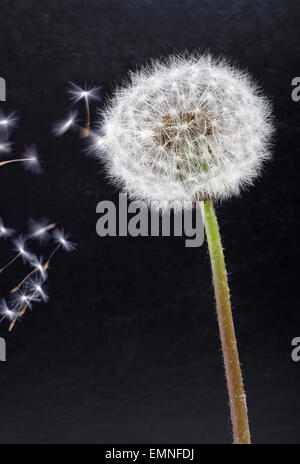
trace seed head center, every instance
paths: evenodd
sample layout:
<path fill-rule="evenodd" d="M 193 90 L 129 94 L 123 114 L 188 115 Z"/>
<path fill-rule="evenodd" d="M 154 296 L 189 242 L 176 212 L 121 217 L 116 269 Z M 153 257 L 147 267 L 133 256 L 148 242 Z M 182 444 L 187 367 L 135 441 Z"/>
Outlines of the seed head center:
<path fill-rule="evenodd" d="M 159 125 L 154 131 L 154 137 L 157 143 L 166 149 L 171 151 L 175 151 L 179 148 L 187 144 L 193 143 L 194 140 L 203 137 L 209 137 L 213 135 L 213 125 L 212 121 L 213 119 L 212 115 L 208 112 L 203 111 L 198 114 L 194 112 L 180 112 L 175 115 L 168 114 L 163 116 Z"/>

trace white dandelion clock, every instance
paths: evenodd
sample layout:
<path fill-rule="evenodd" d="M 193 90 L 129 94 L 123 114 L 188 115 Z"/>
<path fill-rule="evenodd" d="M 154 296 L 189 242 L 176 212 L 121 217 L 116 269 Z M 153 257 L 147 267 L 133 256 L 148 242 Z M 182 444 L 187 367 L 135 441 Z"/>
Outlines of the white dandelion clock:
<path fill-rule="evenodd" d="M 185 201 L 203 200 L 213 198 L 220 200 L 239 193 L 242 188 L 252 183 L 259 173 L 264 161 L 270 157 L 269 144 L 272 127 L 270 120 L 270 105 L 247 74 L 236 69 L 223 60 L 215 60 L 207 55 L 200 57 L 171 57 L 165 62 L 154 62 L 152 66 L 144 68 L 141 72 L 131 73 L 131 83 L 118 90 L 102 115 L 103 119 L 99 133 L 102 138 L 100 153 L 106 164 L 108 176 L 126 190 L 132 197 L 154 202 L 161 206 L 168 202 L 182 205 Z"/>
<path fill-rule="evenodd" d="M 142 199 L 155 208 L 180 208 L 200 204 L 202 209 L 214 283 L 217 312 L 228 391 L 234 443 L 250 443 L 250 437 L 246 401 L 241 372 L 230 303 L 230 298 L 221 239 L 212 201 L 222 200 L 238 194 L 245 187 L 251 185 L 260 172 L 265 161 L 270 158 L 270 142 L 273 131 L 270 104 L 247 73 L 239 71 L 224 60 L 215 60 L 210 55 L 196 56 L 174 56 L 163 62 L 158 61 L 140 71 L 130 75 L 130 82 L 118 89 L 102 114 L 98 132 L 99 140 L 98 154 L 105 164 L 108 177 L 127 192 L 133 198 Z"/>

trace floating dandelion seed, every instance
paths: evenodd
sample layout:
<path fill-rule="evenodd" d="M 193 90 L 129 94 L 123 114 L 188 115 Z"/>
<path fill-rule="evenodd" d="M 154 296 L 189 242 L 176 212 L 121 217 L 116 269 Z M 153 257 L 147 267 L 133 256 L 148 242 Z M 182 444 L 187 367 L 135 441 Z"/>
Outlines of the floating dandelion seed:
<path fill-rule="evenodd" d="M 16 316 L 16 312 L 8 307 L 7 303 L 5 299 L 2 299 L 0 303 L 0 322 L 1 322 L 5 319 L 9 319 L 7 320 L 12 321 L 14 320 Z"/>
<path fill-rule="evenodd" d="M 54 241 L 58 243 L 58 245 L 62 247 L 65 251 L 69 252 L 74 250 L 76 248 L 76 244 L 70 241 L 69 239 L 70 235 L 66 233 L 65 233 L 63 228 L 58 228 L 53 231 L 53 237 Z"/>
<path fill-rule="evenodd" d="M 43 171 L 40 161 L 40 156 L 38 153 L 36 145 L 32 145 L 28 147 L 27 146 L 23 154 L 23 158 L 26 160 L 25 165 L 25 169 L 35 174 L 41 174 Z"/>
<path fill-rule="evenodd" d="M 21 235 L 13 241 L 15 250 L 17 251 L 17 256 L 22 258 L 23 262 L 27 262 L 32 260 L 33 256 L 32 252 L 29 251 L 27 247 L 27 241 L 25 237 Z"/>
<path fill-rule="evenodd" d="M 67 118 L 61 120 L 55 123 L 53 127 L 53 131 L 54 135 L 59 136 L 61 136 L 67 132 L 70 128 L 74 128 L 78 129 L 77 118 L 77 112 L 71 111 L 67 117 Z"/>
<path fill-rule="evenodd" d="M 72 100 L 77 103 L 81 100 L 88 100 L 86 101 L 92 100 L 97 101 L 101 100 L 101 96 L 100 92 L 102 87 L 100 86 L 87 86 L 87 84 L 85 84 L 84 88 L 83 88 L 72 82 L 69 82 L 70 86 L 68 90 L 68 92 L 70 95 Z"/>
<path fill-rule="evenodd" d="M 131 81 L 118 91 L 103 112 L 98 134 L 101 141 L 99 152 L 106 165 L 108 177 L 122 187 L 131 197 L 147 201 L 149 205 L 160 208 L 171 207 L 181 208 L 188 203 L 195 206 L 199 201 L 203 212 L 215 290 L 217 311 L 225 368 L 234 438 L 234 443 L 250 443 L 250 436 L 246 402 L 232 317 L 225 264 L 218 226 L 212 201 L 222 200 L 238 194 L 245 187 L 250 185 L 260 172 L 265 161 L 270 157 L 269 144 L 273 129 L 270 104 L 247 74 L 236 69 L 223 60 L 214 60 L 210 55 L 196 56 L 174 56 L 163 62 L 157 61 L 139 72 L 130 74 Z"/>
<path fill-rule="evenodd" d="M 6 116 L 4 115 L 3 111 L 0 111 L 0 128 L 5 128 L 6 130 L 10 130 L 16 127 L 19 118 L 16 112 L 13 112 Z"/>
<path fill-rule="evenodd" d="M 43 218 L 36 220 L 30 218 L 28 221 L 28 233 L 25 235 L 20 235 L 12 240 L 13 244 L 13 248 L 16 253 L 10 261 L 0 269 L 1 273 L 19 259 L 31 266 L 31 270 L 25 276 L 10 292 L 9 300 L 9 306 L 4 299 L 0 305 L 0 323 L 5 319 L 10 319 L 9 332 L 13 329 L 17 320 L 24 315 L 27 309 L 32 307 L 34 303 L 42 302 L 45 303 L 49 300 L 48 294 L 45 288 L 45 283 L 48 277 L 48 270 L 50 262 L 58 250 L 61 248 L 67 251 L 71 251 L 75 249 L 76 245 L 69 240 L 69 234 L 65 233 L 63 228 L 55 228 L 56 224 L 50 222 L 48 218 Z M 55 246 L 46 259 L 42 256 L 38 257 L 28 249 L 28 243 L 36 239 L 43 246 L 50 238 L 55 242 Z M 13 229 L 8 229 L 4 224 L 2 218 L 0 218 L 0 237 L 7 237 L 14 234 Z"/>
<path fill-rule="evenodd" d="M 21 291 L 16 293 L 10 298 L 11 304 L 14 309 L 15 315 L 19 315 L 20 312 L 23 307 L 27 305 L 27 306 L 30 310 L 32 308 L 32 304 L 31 295 L 24 291 Z"/>
<path fill-rule="evenodd" d="M 5 142 L 0 142 L 0 154 L 5 154 L 10 153 L 12 149 L 11 148 L 11 143 Z"/>
<path fill-rule="evenodd" d="M 15 234 L 15 230 L 11 228 L 7 228 L 4 224 L 3 220 L 0 216 L 0 238 L 2 238 L 6 239 L 10 237 Z"/>
<path fill-rule="evenodd" d="M 46 290 L 45 289 L 45 279 L 40 277 L 32 277 L 28 282 L 27 290 L 30 295 L 31 293 L 30 301 L 34 301 L 38 302 L 41 301 L 45 303 L 49 300 L 49 297 Z"/>
<path fill-rule="evenodd" d="M 44 262 L 43 257 L 37 258 L 36 256 L 33 261 L 32 259 L 32 265 L 34 266 L 34 270 L 40 273 L 42 279 L 43 278 L 45 280 L 47 276 L 47 274 L 44 268 Z"/>
<path fill-rule="evenodd" d="M 15 312 L 15 316 L 11 323 L 9 327 L 10 332 L 14 327 L 15 323 L 19 317 L 23 316 L 28 308 L 31 308 L 33 302 L 41 302 L 45 303 L 48 301 L 49 297 L 45 289 L 44 284 L 44 279 L 40 278 L 33 277 L 28 280 L 26 288 L 25 301 L 23 305 L 19 307 L 19 311 Z"/>
<path fill-rule="evenodd" d="M 42 244 L 46 243 L 49 240 L 50 236 L 50 231 L 55 228 L 56 224 L 54 223 L 50 223 L 49 219 L 47 218 L 42 218 L 38 220 L 35 220 L 31 218 L 29 218 L 28 223 L 28 227 L 29 231 L 28 238 L 32 240 L 32 239 L 36 239 Z"/>
<path fill-rule="evenodd" d="M 0 132 L 1 136 L 0 147 L 0 153 L 1 155 L 9 153 L 12 151 L 11 146 L 9 139 L 10 132 L 16 127 L 18 119 L 17 115 L 15 112 L 10 114 L 7 116 L 0 110 Z"/>
<path fill-rule="evenodd" d="M 68 91 L 70 95 L 72 100 L 76 103 L 82 100 L 84 101 L 86 116 L 85 124 L 84 127 L 80 126 L 77 126 L 78 128 L 80 138 L 84 138 L 89 136 L 90 130 L 90 111 L 89 102 L 92 100 L 101 100 L 100 93 L 101 87 L 96 86 L 92 86 L 88 87 L 87 85 L 83 88 L 71 82 L 70 83 L 70 87 Z"/>
<path fill-rule="evenodd" d="M 44 218 L 36 220 L 29 218 L 28 223 L 29 233 L 27 236 L 27 240 L 37 239 L 41 244 L 45 244 L 49 240 L 50 236 L 50 231 L 57 225 L 54 223 L 50 223 L 49 218 Z M 39 272 L 42 278 L 46 278 L 47 275 L 46 270 L 46 262 L 44 262 L 43 257 L 38 259 L 34 254 L 30 259 L 30 263 L 33 268 L 22 280 L 22 281 L 11 290 L 11 293 L 18 291 L 25 282 L 35 273 Z"/>
<path fill-rule="evenodd" d="M 23 163 L 26 170 L 30 171 L 35 174 L 40 174 L 44 171 L 43 170 L 41 166 L 38 153 L 36 148 L 33 144 L 31 147 L 27 147 L 21 158 L 11 159 L 0 162 L 0 167 L 3 166 L 11 164 L 19 163 Z"/>
<path fill-rule="evenodd" d="M 70 81 L 68 92 L 70 96 L 72 101 L 76 104 L 83 100 L 85 111 L 85 120 L 84 125 L 80 125 L 77 118 L 79 112 L 72 110 L 66 118 L 59 121 L 54 124 L 52 130 L 55 136 L 61 136 L 71 128 L 77 131 L 80 138 L 86 138 L 90 136 L 90 128 L 91 124 L 90 119 L 90 101 L 101 101 L 101 86 L 89 86 L 85 84 L 84 88 L 77 85 Z"/>
<path fill-rule="evenodd" d="M 28 279 L 32 277 L 35 274 L 39 273 L 40 277 L 44 280 L 46 280 L 47 276 L 47 272 L 45 268 L 45 263 L 43 257 L 38 258 L 34 255 L 30 261 L 30 263 L 33 268 L 11 291 L 11 293 L 14 293 L 20 290 L 20 289 Z"/>
<path fill-rule="evenodd" d="M 69 238 L 70 235 L 65 233 L 63 228 L 58 229 L 58 228 L 53 231 L 52 235 L 54 240 L 57 244 L 56 246 L 50 254 L 47 259 L 44 265 L 44 269 L 47 270 L 53 257 L 60 248 L 64 249 L 65 251 L 69 252 L 73 251 L 76 247 L 76 244 L 70 241 Z"/>
<path fill-rule="evenodd" d="M 32 253 L 27 250 L 26 247 L 26 240 L 23 236 L 19 236 L 19 237 L 13 240 L 14 248 L 15 252 L 16 250 L 16 255 L 5 265 L 1 268 L 0 269 L 0 273 L 1 273 L 5 270 L 17 260 L 22 257 L 23 262 L 27 262 L 31 260 L 32 258 Z"/>

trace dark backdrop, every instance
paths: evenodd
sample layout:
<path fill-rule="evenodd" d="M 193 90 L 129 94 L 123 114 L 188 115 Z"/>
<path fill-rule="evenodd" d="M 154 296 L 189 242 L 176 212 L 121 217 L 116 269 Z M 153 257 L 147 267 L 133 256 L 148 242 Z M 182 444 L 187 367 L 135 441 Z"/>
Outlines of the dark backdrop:
<path fill-rule="evenodd" d="M 299 391 L 300 364 L 291 360 L 291 339 L 300 335 L 299 291 L 299 249 L 296 225 L 299 219 L 297 200 L 300 136 L 299 123 L 300 105 L 291 100 L 291 79 L 299 74 L 300 39 L 299 34 L 300 9 L 298 1 L 202 0 L 50 0 L 1 0 L 0 39 L 0 74 L 7 80 L 7 102 L 0 104 L 6 111 L 17 110 L 22 118 L 14 138 L 17 153 L 24 144 L 36 143 L 44 157 L 45 175 L 36 177 L 16 166 L 1 170 L 0 212 L 8 224 L 23 230 L 28 216 L 49 216 L 72 233 L 79 249 L 71 254 L 58 253 L 49 276 L 49 304 L 36 306 L 10 335 L 4 323 L 0 329 L 7 342 L 7 363 L 1 363 L 0 411 L 0 443 L 227 443 L 231 441 L 229 414 L 206 245 L 197 249 L 186 249 L 182 238 L 98 238 L 95 231 L 97 202 L 104 199 L 117 199 L 116 190 L 106 182 L 98 162 L 85 158 L 78 140 L 72 133 L 56 140 L 50 133 L 51 123 L 65 114 L 68 104 L 65 88 L 69 79 L 81 85 L 85 81 L 103 86 L 104 95 L 109 95 L 116 83 L 120 83 L 128 70 L 145 63 L 152 57 L 164 56 L 176 50 L 210 50 L 217 55 L 225 54 L 241 67 L 246 68 L 263 84 L 267 95 L 273 100 L 277 121 L 277 131 L 273 160 L 253 188 L 218 208 L 230 276 L 233 308 L 247 394 L 253 441 L 257 443 L 294 443 L 299 441 L 300 421 Z M 1 260 L 8 258 L 7 245 L 1 244 Z M 2 276 L 1 293 L 8 289 L 7 277 Z"/>

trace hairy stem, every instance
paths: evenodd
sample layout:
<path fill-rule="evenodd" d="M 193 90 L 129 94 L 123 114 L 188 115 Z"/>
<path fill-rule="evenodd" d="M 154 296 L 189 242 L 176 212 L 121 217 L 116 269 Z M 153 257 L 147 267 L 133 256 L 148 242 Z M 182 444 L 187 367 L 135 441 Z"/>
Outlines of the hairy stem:
<path fill-rule="evenodd" d="M 245 393 L 242 378 L 235 333 L 231 309 L 230 297 L 225 264 L 218 224 L 212 202 L 207 200 L 204 204 L 204 222 L 210 257 L 215 295 L 218 322 L 222 347 L 230 406 L 231 418 L 233 430 L 234 444 L 250 444 L 250 433 L 249 428 Z"/>

